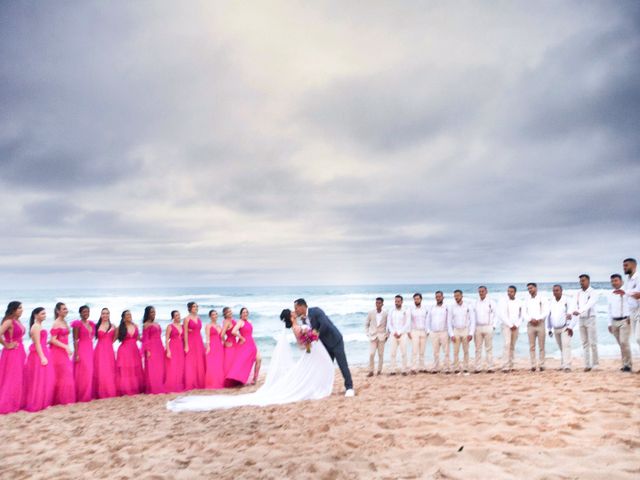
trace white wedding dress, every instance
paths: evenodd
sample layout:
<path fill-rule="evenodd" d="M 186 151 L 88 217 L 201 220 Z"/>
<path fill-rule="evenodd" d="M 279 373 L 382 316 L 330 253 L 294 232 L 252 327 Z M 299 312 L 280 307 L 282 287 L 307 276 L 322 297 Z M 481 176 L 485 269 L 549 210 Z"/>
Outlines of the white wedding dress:
<path fill-rule="evenodd" d="M 332 393 L 335 369 L 333 362 L 323 344 L 319 341 L 313 343 L 309 354 L 303 350 L 298 361 L 294 362 L 289 343 L 290 330 L 285 330 L 279 339 L 274 350 L 269 369 L 263 386 L 253 393 L 234 395 L 196 395 L 180 397 L 167 403 L 167 408 L 173 412 L 195 411 L 205 411 L 243 406 L 263 406 L 289 403 L 305 400 L 315 400 L 327 397 Z"/>

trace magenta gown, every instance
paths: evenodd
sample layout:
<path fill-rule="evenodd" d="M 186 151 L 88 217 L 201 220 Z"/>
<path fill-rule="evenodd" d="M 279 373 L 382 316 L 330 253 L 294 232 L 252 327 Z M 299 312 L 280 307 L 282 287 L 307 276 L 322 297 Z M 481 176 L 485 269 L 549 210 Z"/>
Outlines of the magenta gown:
<path fill-rule="evenodd" d="M 236 386 L 237 382 L 230 380 L 227 381 L 227 375 L 231 370 L 234 363 L 236 351 L 237 343 L 236 338 L 230 333 L 233 329 L 237 322 L 233 319 L 231 319 L 231 326 L 228 331 L 227 336 L 227 343 L 231 343 L 231 346 L 226 346 L 223 344 L 224 349 L 223 362 L 223 371 L 225 378 L 224 382 L 224 387 L 229 387 Z"/>
<path fill-rule="evenodd" d="M 113 347 L 113 340 L 116 333 L 116 328 L 112 327 L 106 332 L 98 330 L 97 335 L 98 339 L 94 351 L 93 386 L 94 398 L 106 398 L 115 397 L 117 393 L 116 386 L 116 366 L 115 355 Z"/>
<path fill-rule="evenodd" d="M 239 330 L 240 335 L 246 340 L 244 343 L 237 343 L 235 347 L 234 358 L 233 362 L 225 376 L 225 384 L 229 385 L 238 384 L 246 384 L 255 363 L 257 352 L 257 348 L 252 334 L 253 330 L 252 324 L 246 320 L 243 325 Z"/>
<path fill-rule="evenodd" d="M 3 349 L 0 359 L 0 413 L 9 413 L 18 411 L 23 405 L 25 364 L 26 354 L 22 341 L 25 330 L 18 321 L 12 320 L 13 328 L 5 330 L 4 337 L 5 342 L 14 342 L 17 344 L 16 348 L 10 349 Z"/>
<path fill-rule="evenodd" d="M 78 328 L 78 354 L 79 358 L 76 362 L 74 357 L 74 377 L 76 389 L 76 402 L 86 402 L 92 400 L 93 396 L 93 372 L 94 364 L 93 339 L 95 335 L 95 324 L 89 320 L 90 331 L 83 325 L 81 320 L 76 320 L 71 323 L 71 328 Z"/>
<path fill-rule="evenodd" d="M 182 334 L 175 325 L 170 324 L 169 343 L 167 347 L 171 355 L 171 358 L 166 357 L 166 365 L 165 388 L 165 392 L 184 392 L 185 354 L 184 349 L 184 339 Z"/>
<path fill-rule="evenodd" d="M 205 368 L 205 358 L 204 345 L 201 333 L 202 321 L 198 316 L 197 321 L 189 318 L 188 326 L 189 330 L 188 335 L 188 342 L 189 350 L 185 355 L 185 390 L 200 389 L 204 388 Z"/>
<path fill-rule="evenodd" d="M 210 329 L 210 349 L 206 357 L 205 389 L 217 389 L 224 388 L 224 381 L 225 377 L 224 370 L 224 345 L 222 344 L 222 340 L 216 328 L 212 327 Z"/>
<path fill-rule="evenodd" d="M 27 411 L 33 412 L 42 410 L 52 405 L 54 388 L 54 373 L 51 361 L 51 355 L 47 342 L 48 332 L 43 328 L 40 332 L 40 343 L 44 356 L 48 359 L 48 364 L 43 366 L 34 344 L 30 345 L 25 371 L 24 408 Z"/>
<path fill-rule="evenodd" d="M 73 365 L 67 350 L 56 345 L 52 345 L 50 350 L 52 363 L 54 372 L 54 392 L 52 405 L 61 405 L 75 403 L 76 397 L 73 369 Z M 68 345 L 69 329 L 63 328 L 52 328 L 50 331 L 51 337 L 55 336 L 59 342 Z"/>
<path fill-rule="evenodd" d="M 142 352 L 145 366 L 144 370 L 145 378 L 145 393 L 153 394 L 165 393 L 164 383 L 165 377 L 165 351 L 162 342 L 162 330 L 160 326 L 154 323 L 143 329 L 142 342 Z M 146 355 L 148 351 L 150 356 Z"/>
<path fill-rule="evenodd" d="M 118 395 L 134 395 L 144 392 L 144 377 L 141 359 L 141 354 L 137 344 L 139 333 L 137 327 L 132 335 L 128 333 L 118 349 L 116 363 L 116 384 Z"/>

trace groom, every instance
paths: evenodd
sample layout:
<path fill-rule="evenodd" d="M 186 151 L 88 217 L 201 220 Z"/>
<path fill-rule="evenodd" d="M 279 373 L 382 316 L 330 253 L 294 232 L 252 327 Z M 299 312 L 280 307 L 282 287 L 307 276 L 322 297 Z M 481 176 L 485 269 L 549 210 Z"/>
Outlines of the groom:
<path fill-rule="evenodd" d="M 345 397 L 353 397 L 355 394 L 353 388 L 353 384 L 344 349 L 344 345 L 343 338 L 340 332 L 326 315 L 323 310 L 317 307 L 308 308 L 306 301 L 301 298 L 294 301 L 294 308 L 297 316 L 301 318 L 304 324 L 308 325 L 318 332 L 319 338 L 327 350 L 332 360 L 336 360 L 345 381 Z"/>

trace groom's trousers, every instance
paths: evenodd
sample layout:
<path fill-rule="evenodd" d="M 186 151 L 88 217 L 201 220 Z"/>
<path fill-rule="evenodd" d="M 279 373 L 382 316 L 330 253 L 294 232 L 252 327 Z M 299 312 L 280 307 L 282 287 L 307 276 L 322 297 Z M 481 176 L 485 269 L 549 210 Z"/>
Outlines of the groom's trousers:
<path fill-rule="evenodd" d="M 338 344 L 331 348 L 332 349 L 326 348 L 332 360 L 336 361 L 338 365 L 345 382 L 345 390 L 353 389 L 353 384 L 344 348 L 344 343 L 342 339 Z"/>

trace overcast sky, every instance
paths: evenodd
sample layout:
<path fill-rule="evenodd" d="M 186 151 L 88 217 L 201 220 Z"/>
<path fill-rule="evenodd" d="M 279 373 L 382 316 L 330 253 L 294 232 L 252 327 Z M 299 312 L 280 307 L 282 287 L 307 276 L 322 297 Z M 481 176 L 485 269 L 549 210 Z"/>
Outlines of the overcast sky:
<path fill-rule="evenodd" d="M 373 2 L 6 2 L 0 3 L 0 217 L 4 226 L 0 246 L 0 288 L 19 287 L 163 285 L 261 285 L 571 280 L 584 271 L 601 280 L 620 268 L 621 258 L 640 255 L 640 2 Z"/>

